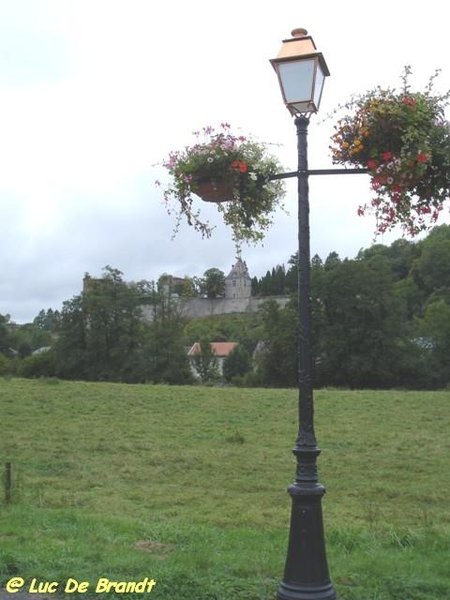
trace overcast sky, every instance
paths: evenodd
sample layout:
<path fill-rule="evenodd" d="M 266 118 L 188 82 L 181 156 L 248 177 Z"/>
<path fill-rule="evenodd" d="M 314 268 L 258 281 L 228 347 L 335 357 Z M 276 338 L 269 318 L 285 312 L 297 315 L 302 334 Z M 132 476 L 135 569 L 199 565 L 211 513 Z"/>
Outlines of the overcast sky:
<path fill-rule="evenodd" d="M 203 0 L 156 2 L 149 0 L 0 0 L 0 314 L 9 314 L 16 323 L 30 322 L 41 309 L 61 309 L 62 302 L 80 293 L 85 271 L 98 277 L 107 264 L 122 271 L 126 280 L 156 280 L 164 271 L 178 276 L 199 275 L 212 266 L 228 272 L 234 261 L 234 249 L 229 231 L 211 214 L 218 225 L 211 240 L 204 240 L 185 224 L 172 241 L 173 219 L 167 215 L 155 179 L 165 180 L 159 164 L 169 153 L 192 141 L 191 131 L 226 121 L 244 134 L 249 133 L 272 145 L 287 171 L 295 170 L 297 157 L 295 127 L 282 101 L 274 70 L 268 61 L 277 55 L 283 39 L 296 27 L 305 27 L 326 59 L 331 75 L 326 81 L 320 114 L 313 117 L 309 133 L 309 168 L 331 168 L 329 148 L 334 120 L 322 120 L 342 101 L 376 86 L 397 86 L 405 64 L 413 67 L 413 85 L 421 90 L 437 67 L 443 69 L 437 85 L 442 90 L 450 89 L 450 68 L 448 64 L 448 23 L 437 0 L 415 5 L 408 0 L 379 0 L 374 3 L 321 1 L 304 3 L 294 0 L 230 0 L 220 3 Z M 310 177 L 311 227 L 311 252 L 325 258 L 332 250 L 350 258 L 373 243 L 374 223 L 370 217 L 356 217 L 357 206 L 371 198 L 368 175 Z M 290 216 L 280 212 L 263 246 L 244 247 L 243 256 L 252 275 L 260 276 L 277 264 L 285 264 L 297 248 L 296 184 L 290 179 L 286 203 Z M 397 232 L 377 241 L 388 244 L 401 235 Z"/>

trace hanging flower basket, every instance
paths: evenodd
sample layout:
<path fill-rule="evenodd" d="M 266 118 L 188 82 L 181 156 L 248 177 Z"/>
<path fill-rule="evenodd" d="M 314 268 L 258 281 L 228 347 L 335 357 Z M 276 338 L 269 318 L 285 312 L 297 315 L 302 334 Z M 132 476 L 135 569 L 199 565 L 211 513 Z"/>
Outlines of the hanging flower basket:
<path fill-rule="evenodd" d="M 232 134 L 228 124 L 222 123 L 218 132 L 211 127 L 205 127 L 202 132 L 204 140 L 200 142 L 200 132 L 194 132 L 197 142 L 181 151 L 171 152 L 163 165 L 168 171 L 170 180 L 163 193 L 168 213 L 176 212 L 178 225 L 182 216 L 186 218 L 187 223 L 207 237 L 211 236 L 212 228 L 209 224 L 201 219 L 200 212 L 195 205 L 197 196 L 207 202 L 215 203 L 226 225 L 231 226 L 233 238 L 237 246 L 243 241 L 255 243 L 263 239 L 265 232 L 272 223 L 272 214 L 281 204 L 285 191 L 284 182 L 270 178 L 283 170 L 279 161 L 268 153 L 266 145 L 249 138 Z M 157 185 L 162 186 L 161 182 L 157 181 Z"/>
<path fill-rule="evenodd" d="M 236 181 L 228 179 L 216 177 L 217 178 L 206 177 L 208 178 L 203 178 L 193 179 L 191 183 L 192 191 L 204 201 L 216 203 L 232 201 L 234 197 L 234 192 L 236 185 Z"/>
<path fill-rule="evenodd" d="M 399 224 L 409 235 L 414 235 L 434 224 L 450 195 L 450 125 L 444 114 L 450 94 L 440 95 L 433 94 L 433 84 L 437 73 L 431 78 L 424 92 L 411 92 L 409 84 L 410 68 L 406 67 L 402 78 L 403 86 L 400 91 L 377 88 L 363 95 L 353 98 L 344 108 L 353 111 L 339 120 L 335 128 L 331 149 L 334 163 L 368 168 L 371 179 L 371 185 L 374 195 L 370 203 L 359 207 L 358 213 L 374 212 L 377 218 L 377 232 L 382 233 Z"/>

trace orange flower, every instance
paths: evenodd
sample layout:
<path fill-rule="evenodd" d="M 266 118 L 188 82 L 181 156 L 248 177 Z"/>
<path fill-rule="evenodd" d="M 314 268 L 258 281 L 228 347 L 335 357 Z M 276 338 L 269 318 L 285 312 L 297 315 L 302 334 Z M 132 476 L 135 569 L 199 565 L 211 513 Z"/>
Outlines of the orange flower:
<path fill-rule="evenodd" d="M 248 171 L 248 167 L 247 163 L 236 160 L 234 160 L 231 165 L 231 168 L 234 170 L 241 171 L 239 172 L 244 173 Z"/>

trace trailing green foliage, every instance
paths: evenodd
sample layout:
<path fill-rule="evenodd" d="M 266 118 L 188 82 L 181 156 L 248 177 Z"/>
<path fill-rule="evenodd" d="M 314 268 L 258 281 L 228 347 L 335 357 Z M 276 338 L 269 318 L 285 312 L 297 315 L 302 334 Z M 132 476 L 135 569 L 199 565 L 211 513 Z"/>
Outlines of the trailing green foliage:
<path fill-rule="evenodd" d="M 171 178 L 163 193 L 169 215 L 174 211 L 177 216 L 177 230 L 181 217 L 185 217 L 188 223 L 203 235 L 209 237 L 212 232 L 211 226 L 203 219 L 193 203 L 195 196 L 214 201 L 218 210 L 222 215 L 225 224 L 231 226 L 234 243 L 239 254 L 242 240 L 255 243 L 261 241 L 272 222 L 272 213 L 281 205 L 285 190 L 284 183 L 279 180 L 273 180 L 272 176 L 282 171 L 281 166 L 276 157 L 268 153 L 268 145 L 251 138 L 233 134 L 228 123 L 222 123 L 218 131 L 209 126 L 203 128 L 202 132 L 204 140 L 200 140 L 200 131 L 195 132 L 196 143 L 181 150 L 170 152 L 168 158 L 161 163 L 168 171 Z M 205 197 L 201 191 L 201 183 L 208 182 L 208 192 Z M 226 189 L 219 193 L 221 184 L 225 184 Z M 162 182 L 156 181 L 156 185 L 160 186 Z"/>

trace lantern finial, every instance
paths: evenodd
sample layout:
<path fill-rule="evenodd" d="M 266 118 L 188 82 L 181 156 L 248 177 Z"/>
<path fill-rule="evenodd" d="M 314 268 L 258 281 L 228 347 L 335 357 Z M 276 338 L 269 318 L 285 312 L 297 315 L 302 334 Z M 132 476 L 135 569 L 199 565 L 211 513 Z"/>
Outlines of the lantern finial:
<path fill-rule="evenodd" d="M 292 30 L 291 34 L 293 38 L 299 38 L 307 36 L 308 33 L 306 29 L 302 28 L 296 28 Z"/>

